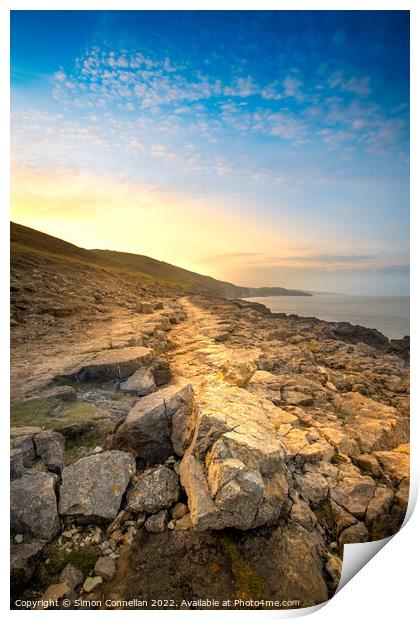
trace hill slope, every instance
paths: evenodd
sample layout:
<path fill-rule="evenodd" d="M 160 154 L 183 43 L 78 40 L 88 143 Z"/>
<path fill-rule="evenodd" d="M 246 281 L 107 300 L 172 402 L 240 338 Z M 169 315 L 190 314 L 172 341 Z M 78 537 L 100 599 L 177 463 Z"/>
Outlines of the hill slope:
<path fill-rule="evenodd" d="M 14 252 L 31 252 L 78 263 L 100 266 L 128 274 L 163 285 L 169 285 L 190 292 L 204 293 L 226 298 L 261 296 L 277 296 L 290 295 L 306 296 L 311 294 L 306 292 L 278 287 L 265 287 L 261 288 L 243 287 L 209 277 L 154 259 L 145 256 L 121 252 L 102 250 L 87 250 L 36 230 L 11 222 L 11 239 L 12 261 Z"/>

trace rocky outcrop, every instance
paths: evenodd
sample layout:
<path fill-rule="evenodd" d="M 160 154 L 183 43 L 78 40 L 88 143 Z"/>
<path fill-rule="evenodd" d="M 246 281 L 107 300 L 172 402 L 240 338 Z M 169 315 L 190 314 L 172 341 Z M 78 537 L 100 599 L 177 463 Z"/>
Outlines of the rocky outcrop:
<path fill-rule="evenodd" d="M 122 425 L 117 430 L 112 441 L 113 448 L 126 450 L 152 464 L 161 462 L 175 452 L 183 451 L 185 443 L 185 435 L 189 435 L 187 426 L 194 409 L 194 399 L 192 387 L 188 385 L 183 388 L 172 386 L 140 399 L 129 413 Z"/>
<path fill-rule="evenodd" d="M 122 499 L 135 468 L 135 459 L 127 453 L 116 451 L 111 451 L 83 458 L 63 469 L 59 501 L 59 513 L 64 516 L 75 516 L 85 522 L 100 520 L 111 520 L 115 518 L 120 508 Z"/>
<path fill-rule="evenodd" d="M 335 397 L 334 403 L 344 421 L 345 432 L 357 442 L 361 452 L 369 453 L 379 450 L 389 450 L 409 440 L 409 420 L 407 416 L 399 413 L 395 407 L 385 405 L 355 392 L 348 392 Z"/>
<path fill-rule="evenodd" d="M 284 446 L 267 417 L 267 413 L 258 400 L 239 388 L 225 387 L 210 389 L 204 394 L 194 422 L 194 432 L 191 444 L 181 463 L 180 470 L 181 481 L 187 493 L 192 522 L 195 528 L 199 530 L 233 527 L 245 530 L 270 522 L 279 517 L 288 491 L 287 475 L 284 458 L 285 454 Z"/>
<path fill-rule="evenodd" d="M 11 482 L 11 528 L 16 533 L 27 533 L 38 539 L 48 541 L 52 540 L 60 531 L 60 521 L 58 513 L 55 489 L 57 480 L 54 474 L 32 471 L 26 471 L 21 478 Z"/>
<path fill-rule="evenodd" d="M 373 347 L 381 349 L 388 348 L 390 343 L 387 337 L 375 329 L 368 328 L 358 325 L 354 325 L 347 322 L 339 322 L 337 323 L 330 323 L 330 330 L 333 336 L 340 340 L 352 343 L 362 342 Z"/>

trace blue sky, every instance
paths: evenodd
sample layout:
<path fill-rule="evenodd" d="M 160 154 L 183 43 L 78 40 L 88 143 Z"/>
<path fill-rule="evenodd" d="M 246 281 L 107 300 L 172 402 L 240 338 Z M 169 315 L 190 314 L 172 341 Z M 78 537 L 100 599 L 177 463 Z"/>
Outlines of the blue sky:
<path fill-rule="evenodd" d="M 12 137 L 12 219 L 88 247 L 100 247 L 141 253 L 240 284 L 274 285 L 365 294 L 408 294 L 409 159 L 409 12 L 388 11 L 252 11 L 147 11 L 13 11 L 11 25 Z"/>

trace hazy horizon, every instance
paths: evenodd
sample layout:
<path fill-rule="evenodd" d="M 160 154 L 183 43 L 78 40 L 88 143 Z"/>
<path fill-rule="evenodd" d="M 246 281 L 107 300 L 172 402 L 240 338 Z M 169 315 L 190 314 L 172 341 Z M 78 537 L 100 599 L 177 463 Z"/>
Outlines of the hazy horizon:
<path fill-rule="evenodd" d="M 12 11 L 11 38 L 12 112 L 12 220 L 86 248 L 107 249 L 146 255 L 208 276 L 246 286 L 274 286 L 337 293 L 381 295 L 409 295 L 409 12 L 399 11 L 156 12 L 104 11 Z"/>

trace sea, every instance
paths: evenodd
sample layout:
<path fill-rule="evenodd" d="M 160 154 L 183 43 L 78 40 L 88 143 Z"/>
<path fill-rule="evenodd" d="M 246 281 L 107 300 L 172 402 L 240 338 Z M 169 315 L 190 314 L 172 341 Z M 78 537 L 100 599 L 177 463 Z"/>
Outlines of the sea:
<path fill-rule="evenodd" d="M 410 321 L 409 317 L 410 305 L 408 296 L 363 296 L 314 294 L 313 296 L 284 296 L 247 298 L 247 300 L 261 303 L 270 308 L 272 312 L 280 312 L 288 314 L 296 314 L 303 317 L 316 317 L 323 320 L 335 322 L 343 321 L 367 327 L 376 329 L 391 339 L 398 339 L 410 334 Z"/>

